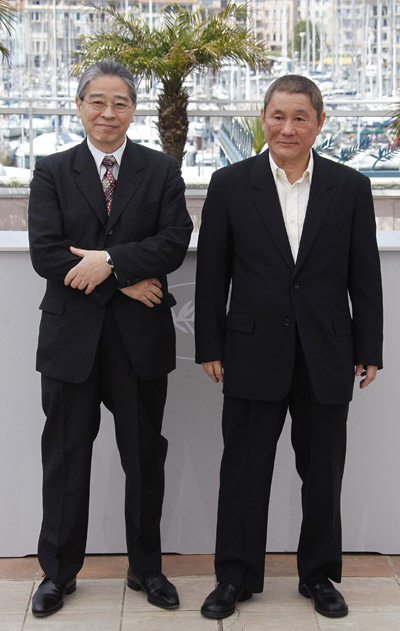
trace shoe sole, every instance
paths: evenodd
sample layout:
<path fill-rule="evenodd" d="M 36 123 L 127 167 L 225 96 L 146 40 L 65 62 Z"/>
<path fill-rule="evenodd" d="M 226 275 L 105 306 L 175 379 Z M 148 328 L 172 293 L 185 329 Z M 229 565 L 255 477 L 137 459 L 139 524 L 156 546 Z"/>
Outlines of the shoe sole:
<path fill-rule="evenodd" d="M 147 596 L 147 601 L 154 606 L 164 609 L 175 609 L 179 608 L 180 604 L 179 601 L 177 604 L 169 605 L 162 605 L 156 602 L 155 602 L 148 597 Z M 137 592 L 142 591 L 143 591 L 143 587 L 139 584 L 130 579 L 127 579 L 127 586 L 131 589 Z"/>
<path fill-rule="evenodd" d="M 218 613 L 210 612 L 205 609 L 201 608 L 201 614 L 205 617 L 211 619 L 217 620 L 226 618 L 232 615 L 235 611 L 236 606 L 222 613 Z M 238 599 L 239 602 L 243 602 L 252 598 L 253 593 L 245 591 L 244 590 Z"/>
<path fill-rule="evenodd" d="M 63 604 L 63 600 L 60 605 L 57 607 L 45 612 L 36 612 L 32 605 L 32 613 L 35 617 L 40 618 L 49 616 L 57 612 L 62 608 L 64 603 Z M 65 592 L 65 595 L 69 595 L 75 592 L 76 590 L 76 581 L 68 587 Z"/>
<path fill-rule="evenodd" d="M 345 617 L 348 613 L 348 608 L 341 611 L 333 612 L 322 609 L 316 605 L 312 596 L 306 587 L 299 585 L 298 590 L 301 595 L 311 600 L 313 604 L 315 611 L 322 615 L 326 617 L 332 618 L 336 618 Z"/>

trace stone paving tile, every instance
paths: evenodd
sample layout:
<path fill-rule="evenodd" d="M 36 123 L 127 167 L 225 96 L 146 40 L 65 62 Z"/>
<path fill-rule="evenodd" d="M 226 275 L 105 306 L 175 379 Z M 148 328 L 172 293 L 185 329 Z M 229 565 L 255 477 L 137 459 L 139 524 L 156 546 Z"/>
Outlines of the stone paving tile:
<path fill-rule="evenodd" d="M 214 575 L 214 556 L 205 554 L 199 555 L 189 555 L 168 554 L 163 555 L 162 564 L 164 574 L 169 577 L 182 576 L 199 576 Z"/>
<path fill-rule="evenodd" d="M 294 616 L 294 612 L 283 608 L 280 610 L 262 613 L 248 612 L 243 612 L 237 613 L 223 621 L 223 631 L 319 631 L 317 620 L 313 611 L 299 611 Z M 341 627 L 336 627 L 336 631 L 341 630 Z"/>
<path fill-rule="evenodd" d="M 15 558 L 11 557 L 5 558 L 0 558 L 0 579 L 34 579 L 39 577 L 41 570 L 36 556 L 31 556 L 29 557 L 21 557 Z"/>
<path fill-rule="evenodd" d="M 329 619 L 318 615 L 318 622 L 320 631 L 399 631 L 400 627 L 400 612 L 388 611 L 350 611 L 349 615 L 344 618 L 336 619 Z"/>
<path fill-rule="evenodd" d="M 378 554 L 374 555 L 370 554 L 345 554 L 343 557 L 343 576 L 364 577 L 393 577 L 393 572 L 387 556 Z"/>
<path fill-rule="evenodd" d="M 289 611 L 302 611 L 307 612 L 310 608 L 310 601 L 306 599 L 298 594 L 298 580 L 294 577 L 269 577 L 265 579 L 264 590 L 261 594 L 254 594 L 252 598 L 242 603 L 238 603 L 238 610 L 245 613 L 253 612 L 256 613 L 278 611 L 284 610 Z"/>
<path fill-rule="evenodd" d="M 18 614 L 16 615 L 24 614 L 29 603 L 30 597 L 32 591 L 33 581 L 8 581 L 0 580 L 0 609 L 1 615 L 10 614 Z"/>
<path fill-rule="evenodd" d="M 160 610 L 158 611 L 153 608 L 153 612 L 137 612 L 129 611 L 124 614 L 122 626 L 122 631 L 219 631 L 218 621 L 208 620 L 196 612 L 178 610 L 173 612 L 164 611 Z"/>
<path fill-rule="evenodd" d="M 399 578 L 400 576 L 400 555 L 390 555 L 389 558 L 391 563 L 394 568 L 395 571 Z"/>
<path fill-rule="evenodd" d="M 297 556 L 294 554 L 267 554 L 265 562 L 265 576 L 298 576 L 297 567 Z"/>
<path fill-rule="evenodd" d="M 360 554 L 347 554 L 343 555 L 343 576 L 382 576 L 391 577 L 393 573 L 392 564 L 400 577 L 400 555 Z M 214 574 L 213 555 L 194 555 L 164 554 L 163 559 L 163 571 L 168 576 L 202 576 Z M 88 555 L 85 559 L 84 565 L 78 578 L 125 578 L 128 563 L 126 555 Z M 34 579 L 40 578 L 42 572 L 35 555 L 21 558 L 0 558 L 0 579 Z M 266 576 L 297 576 L 296 554 L 269 553 L 266 555 L 265 572 Z"/>
<path fill-rule="evenodd" d="M 0 614 L 0 631 L 21 631 L 24 618 L 24 614 L 5 614 L 7 615 Z"/>
<path fill-rule="evenodd" d="M 127 555 L 89 555 L 85 557 L 84 564 L 77 578 L 86 579 L 113 578 L 125 578 L 128 565 Z"/>
<path fill-rule="evenodd" d="M 116 611 L 112 612 L 80 612 L 70 611 L 64 606 L 62 610 L 50 616 L 43 618 L 36 618 L 29 613 L 22 631 L 119 631 L 120 627 L 120 612 Z"/>
<path fill-rule="evenodd" d="M 400 589 L 395 580 L 387 578 L 345 578 L 339 587 L 345 598 L 351 611 L 360 610 L 373 610 L 400 611 Z"/>

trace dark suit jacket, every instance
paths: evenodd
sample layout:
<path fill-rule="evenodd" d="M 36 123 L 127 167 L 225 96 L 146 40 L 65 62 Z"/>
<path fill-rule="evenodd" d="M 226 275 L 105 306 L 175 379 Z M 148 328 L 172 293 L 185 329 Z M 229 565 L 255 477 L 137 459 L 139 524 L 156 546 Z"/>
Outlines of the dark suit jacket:
<path fill-rule="evenodd" d="M 203 211 L 199 240 L 196 300 L 196 362 L 220 360 L 224 362 L 224 393 L 237 397 L 273 401 L 282 400 L 289 392 L 295 356 L 296 328 L 300 337 L 315 394 L 322 404 L 348 403 L 352 396 L 355 363 L 382 366 L 382 303 L 380 269 L 373 204 L 369 180 L 354 170 L 314 154 L 315 161 L 309 200 L 297 260 L 294 264 L 267 152 L 220 170 L 213 175 Z M 230 283 L 231 293 L 228 315 L 226 309 Z"/>
<path fill-rule="evenodd" d="M 92 368 L 107 305 L 111 305 L 133 365 L 140 377 L 150 379 L 163 375 L 175 368 L 175 336 L 170 307 L 176 302 L 168 291 L 166 275 L 181 266 L 188 246 L 192 225 L 185 206 L 184 185 L 177 162 L 167 155 L 137 145 L 128 140 L 122 159 L 111 211 L 108 218 L 103 190 L 94 160 L 85 140 L 82 144 L 67 151 L 44 158 L 37 163 L 31 186 L 29 206 L 29 233 L 32 262 L 36 271 L 47 280 L 46 293 L 40 306 L 42 310 L 37 357 L 37 370 L 54 379 L 76 383 L 84 381 Z M 111 275 L 89 295 L 63 284 L 65 275 L 80 259 L 69 252 L 70 244 L 85 249 L 107 250 L 111 255 L 117 276 Z M 157 277 L 162 283 L 163 299 L 160 305 L 150 308 L 122 294 L 118 289 L 150 277 Z"/>

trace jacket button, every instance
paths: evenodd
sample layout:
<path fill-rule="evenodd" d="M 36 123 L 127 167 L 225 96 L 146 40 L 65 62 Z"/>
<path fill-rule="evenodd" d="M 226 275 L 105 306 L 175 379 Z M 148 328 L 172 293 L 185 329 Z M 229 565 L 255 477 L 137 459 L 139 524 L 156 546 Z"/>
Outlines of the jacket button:
<path fill-rule="evenodd" d="M 291 319 L 289 318 L 285 318 L 283 322 L 285 326 L 290 326 L 291 324 Z"/>
<path fill-rule="evenodd" d="M 295 290 L 301 289 L 300 288 L 301 286 L 299 282 L 295 282 L 293 286 Z"/>
<path fill-rule="evenodd" d="M 108 236 L 112 235 L 113 234 L 113 230 L 112 229 L 108 232 Z"/>

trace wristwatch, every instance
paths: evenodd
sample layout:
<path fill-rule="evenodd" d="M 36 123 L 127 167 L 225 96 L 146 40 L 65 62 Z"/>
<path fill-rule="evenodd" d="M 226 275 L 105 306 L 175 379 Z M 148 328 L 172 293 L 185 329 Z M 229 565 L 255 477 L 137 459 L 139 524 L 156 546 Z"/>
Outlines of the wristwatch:
<path fill-rule="evenodd" d="M 105 261 L 108 266 L 113 270 L 114 270 L 114 265 L 112 259 L 110 255 L 107 251 L 105 251 L 106 259 Z"/>

